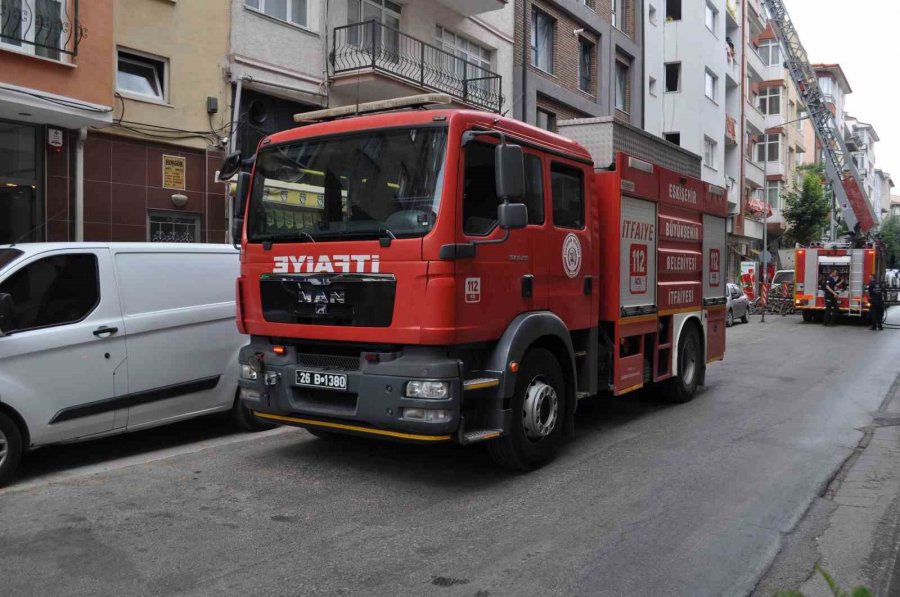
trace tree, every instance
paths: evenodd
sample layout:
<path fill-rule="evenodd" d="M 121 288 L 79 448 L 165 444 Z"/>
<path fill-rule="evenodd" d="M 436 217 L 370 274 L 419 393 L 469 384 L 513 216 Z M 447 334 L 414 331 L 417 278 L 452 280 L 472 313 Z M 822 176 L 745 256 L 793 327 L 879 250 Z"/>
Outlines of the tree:
<path fill-rule="evenodd" d="M 786 235 L 791 241 L 805 245 L 820 240 L 828 224 L 831 213 L 831 203 L 825 195 L 823 179 L 824 175 L 823 168 L 819 163 L 812 165 L 803 165 L 798 168 L 802 181 L 800 189 L 791 191 L 786 194 L 783 215 L 790 228 Z"/>
<path fill-rule="evenodd" d="M 884 244 L 885 248 L 885 256 L 889 267 L 894 268 L 900 261 L 900 216 L 889 216 L 881 225 L 878 235 Z"/>

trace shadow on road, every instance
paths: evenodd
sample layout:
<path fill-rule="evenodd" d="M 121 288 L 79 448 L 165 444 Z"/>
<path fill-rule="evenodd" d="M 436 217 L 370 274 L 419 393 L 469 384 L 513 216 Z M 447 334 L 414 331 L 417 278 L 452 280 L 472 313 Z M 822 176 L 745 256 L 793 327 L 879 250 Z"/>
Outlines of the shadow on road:
<path fill-rule="evenodd" d="M 158 450 L 176 448 L 182 445 L 219 438 L 236 432 L 228 418 L 219 415 L 201 417 L 178 423 L 79 443 L 51 445 L 24 455 L 15 483 L 20 483 L 41 476 L 83 466 L 101 464 L 105 462 Z"/>

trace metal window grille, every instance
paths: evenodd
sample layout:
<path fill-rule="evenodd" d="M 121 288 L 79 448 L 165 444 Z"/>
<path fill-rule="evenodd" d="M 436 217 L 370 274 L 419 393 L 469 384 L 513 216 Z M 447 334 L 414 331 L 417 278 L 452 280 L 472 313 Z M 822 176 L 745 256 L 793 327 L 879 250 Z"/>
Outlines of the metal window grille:
<path fill-rule="evenodd" d="M 200 223 L 200 214 L 171 213 L 162 211 L 149 211 L 148 216 L 148 241 L 153 242 L 164 242 L 197 243 L 201 242 Z"/>

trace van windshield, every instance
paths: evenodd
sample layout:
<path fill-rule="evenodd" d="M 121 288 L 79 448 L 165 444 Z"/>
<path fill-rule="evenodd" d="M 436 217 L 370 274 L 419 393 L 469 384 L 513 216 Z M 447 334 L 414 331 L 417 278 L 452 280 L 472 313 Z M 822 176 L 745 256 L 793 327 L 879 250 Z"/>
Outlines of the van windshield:
<path fill-rule="evenodd" d="M 247 217 L 248 242 L 318 242 L 335 240 L 421 237 L 432 229 L 437 215 L 443 183 L 447 135 L 446 127 L 426 127 L 378 130 L 309 139 L 262 149 L 258 155 Z"/>
<path fill-rule="evenodd" d="M 0 270 L 23 254 L 23 252 L 16 249 L 9 248 L 7 249 L 0 249 Z"/>

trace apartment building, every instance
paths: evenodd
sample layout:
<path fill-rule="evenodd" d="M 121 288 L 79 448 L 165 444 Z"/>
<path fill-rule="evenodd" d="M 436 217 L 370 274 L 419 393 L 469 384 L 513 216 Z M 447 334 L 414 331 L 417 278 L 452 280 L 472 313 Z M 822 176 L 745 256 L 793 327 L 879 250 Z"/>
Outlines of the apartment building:
<path fill-rule="evenodd" d="M 900 217 L 900 195 L 890 194 L 890 216 L 893 217 L 895 216 Z"/>
<path fill-rule="evenodd" d="M 251 156 L 263 135 L 294 126 L 293 115 L 305 111 L 430 92 L 448 93 L 457 106 L 506 113 L 512 109 L 513 6 L 502 0 L 410 0 L 401 3 L 390 0 L 349 0 L 333 2 L 322 0 L 231 0 L 231 29 L 226 71 L 232 90 L 232 118 L 236 133 L 232 146 Z"/>
<path fill-rule="evenodd" d="M 875 178 L 874 205 L 877 205 L 876 214 L 880 222 L 893 214 L 893 197 L 891 193 L 895 185 L 890 174 L 880 169 L 875 169 Z"/>
<path fill-rule="evenodd" d="M 639 127 L 643 127 L 643 22 L 638 0 L 515 0 L 513 91 L 511 116 L 549 130 L 556 130 L 557 120 L 596 116 L 613 116 Z"/>
<path fill-rule="evenodd" d="M 765 131 L 762 115 L 752 122 L 758 123 L 758 130 L 749 131 L 749 109 L 757 110 L 755 101 L 745 96 L 745 78 L 750 2 L 740 0 L 706 0 L 699 2 L 684 0 L 648 0 L 644 6 L 645 71 L 644 92 L 646 130 L 701 156 L 703 180 L 726 188 L 730 214 L 728 226 L 730 248 L 726 266 L 729 280 L 736 281 L 739 277 L 741 261 L 756 259 L 761 248 L 762 226 L 760 222 L 756 190 L 765 187 L 761 167 L 758 176 L 745 165 L 745 156 L 750 154 L 748 140 Z M 755 17 L 758 31 L 763 31 L 759 8 L 756 1 Z"/>
<path fill-rule="evenodd" d="M 75 0 L 39 2 L 35 5 L 3 0 L 0 4 L 1 33 L 0 40 L 0 243 L 39 241 L 60 241 L 80 239 L 84 191 L 82 173 L 85 167 L 84 143 L 87 127 L 107 127 L 113 120 L 113 97 L 114 63 L 110 49 L 113 45 L 112 0 L 94 0 L 90 2 Z"/>
<path fill-rule="evenodd" d="M 750 152 L 750 170 L 756 177 L 762 169 L 763 188 L 756 186 L 751 192 L 755 200 L 767 201 L 772 213 L 766 220 L 770 249 L 774 251 L 787 228 L 782 213 L 786 193 L 796 188 L 798 182 L 797 167 L 802 164 L 806 146 L 803 130 L 805 108 L 785 65 L 779 42 L 771 26 L 765 22 L 764 30 L 756 33 L 755 26 L 751 25 L 747 55 L 747 75 L 751 118 L 748 122 L 756 137 L 748 140 Z"/>
<path fill-rule="evenodd" d="M 818 84 L 823 93 L 827 105 L 834 116 L 838 129 L 846 140 L 850 136 L 850 132 L 846 125 L 845 119 L 846 111 L 846 96 L 853 92 L 843 70 L 839 64 L 813 64 Z M 815 134 L 814 128 L 810 122 L 806 121 L 803 125 L 803 131 L 805 146 L 809 149 L 803 156 L 804 163 L 812 164 L 822 162 L 822 147 Z"/>
<path fill-rule="evenodd" d="M 147 2 L 143 0 L 116 0 L 113 18 L 113 40 L 107 49 L 115 63 L 115 96 L 113 126 L 89 131 L 85 146 L 84 240 L 106 241 L 227 242 L 226 187 L 213 178 L 221 163 L 229 118 L 227 111 L 228 88 L 222 75 L 228 44 L 228 0 L 205 2 Z"/>

